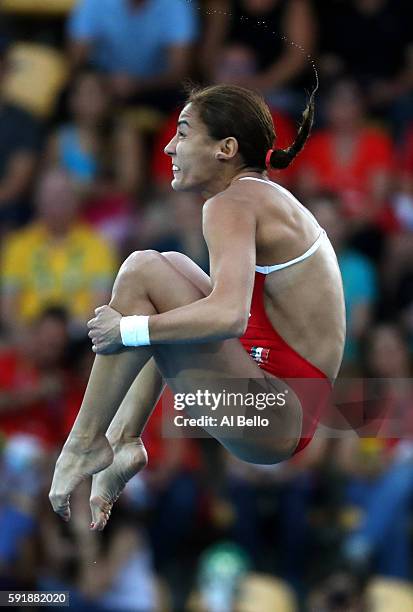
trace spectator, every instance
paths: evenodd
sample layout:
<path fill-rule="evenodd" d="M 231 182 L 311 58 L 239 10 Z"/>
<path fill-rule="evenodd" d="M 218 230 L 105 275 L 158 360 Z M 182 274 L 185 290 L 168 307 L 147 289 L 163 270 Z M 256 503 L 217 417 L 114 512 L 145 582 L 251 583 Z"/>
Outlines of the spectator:
<path fill-rule="evenodd" d="M 49 164 L 53 166 L 59 165 L 71 176 L 84 198 L 105 187 L 99 185 L 99 180 L 113 178 L 113 190 L 132 195 L 136 192 L 137 173 L 133 134 L 119 133 L 123 125 L 112 125 L 109 117 L 110 99 L 102 78 L 99 74 L 85 71 L 77 75 L 69 94 L 69 108 L 72 121 L 60 127 L 51 138 L 49 142 Z"/>
<path fill-rule="evenodd" d="M 362 111 L 361 92 L 352 81 L 340 81 L 330 92 L 326 105 L 327 127 L 314 134 L 296 162 L 294 170 L 296 187 L 306 201 L 324 189 L 333 191 L 340 196 L 342 212 L 350 219 L 355 232 L 353 242 L 359 250 L 379 263 L 383 253 L 385 235 L 398 233 L 399 225 L 391 205 L 391 196 L 393 160 L 393 146 L 389 137 L 366 124 Z"/>
<path fill-rule="evenodd" d="M 35 436 L 45 445 L 54 448 L 61 444 L 64 438 L 64 408 L 67 394 L 71 388 L 71 378 L 65 364 L 66 353 L 68 346 L 68 320 L 64 309 L 53 308 L 42 312 L 38 319 L 23 333 L 20 341 L 3 348 L 0 353 L 0 431 L 3 435 L 24 434 Z"/>
<path fill-rule="evenodd" d="M 326 127 L 313 134 L 295 164 L 295 179 L 298 190 L 307 198 L 327 189 L 341 195 L 347 216 L 357 219 L 359 224 L 380 223 L 383 207 L 388 200 L 395 153 L 391 139 L 383 132 L 368 125 L 365 115 L 361 92 L 353 81 L 339 81 L 330 91 L 325 102 L 325 111 Z"/>
<path fill-rule="evenodd" d="M 49 170 L 40 177 L 36 196 L 37 216 L 31 224 L 11 236 L 6 242 L 3 256 L 2 279 L 3 286 L 2 307 L 4 323 L 13 329 L 37 316 L 44 307 L 51 305 L 65 306 L 73 319 L 73 326 L 81 326 L 84 334 L 84 324 L 91 316 L 95 307 L 108 301 L 115 263 L 111 247 L 95 232 L 78 220 L 78 199 L 69 178 L 62 171 Z"/>
<path fill-rule="evenodd" d="M 238 610 L 238 604 L 235 600 L 241 586 L 242 581 L 246 579 L 251 564 L 249 558 L 241 548 L 230 541 L 222 541 L 210 547 L 204 551 L 198 562 L 196 583 L 185 607 L 190 612 L 208 612 Z"/>
<path fill-rule="evenodd" d="M 1 478 L 0 493 L 0 531 L 2 535 L 0 542 L 0 583 L 3 588 L 13 588 L 17 590 L 35 589 L 36 571 L 32 563 L 35 547 L 35 535 L 39 528 L 38 504 L 39 496 L 43 486 L 45 458 L 45 453 L 41 443 L 37 438 L 27 435 L 14 435 L 7 441 L 0 459 L 0 474 Z"/>
<path fill-rule="evenodd" d="M 413 271 L 410 258 L 410 263 L 409 267 L 402 271 L 399 284 L 395 296 L 395 303 L 398 321 L 404 330 L 408 338 L 411 351 L 413 347 Z"/>
<path fill-rule="evenodd" d="M 87 487 L 83 487 L 75 498 L 76 518 L 72 525 L 72 533 L 77 544 L 79 571 L 77 586 L 87 608 L 92 604 L 101 610 L 113 611 L 118 610 L 136 612 L 154 612 L 158 611 L 156 584 L 152 566 L 151 555 L 139 525 L 139 516 L 124 498 L 114 513 L 113 518 L 104 539 L 95 537 L 97 536 L 88 529 L 90 513 Z"/>
<path fill-rule="evenodd" d="M 150 552 L 147 548 L 143 531 L 139 524 L 140 517 L 128 504 L 125 498 L 121 500 L 113 515 L 104 538 L 100 537 L 89 530 L 90 512 L 88 500 L 87 481 L 76 492 L 73 497 L 74 513 L 72 519 L 67 525 L 62 523 L 45 508 L 42 524 L 42 552 L 41 565 L 42 569 L 36 589 L 44 590 L 70 591 L 70 605 L 75 609 L 91 612 L 115 611 L 154 612 L 164 612 L 169 608 L 158 606 L 158 592 L 156 580 L 152 569 Z"/>
<path fill-rule="evenodd" d="M 249 553 L 256 569 L 270 573 L 276 570 L 277 574 L 299 590 L 302 576 L 306 569 L 310 542 L 309 537 L 310 530 L 309 511 L 315 494 L 317 481 L 317 469 L 326 458 L 327 443 L 324 438 L 318 437 L 300 454 L 281 466 L 256 466 L 245 463 L 225 454 L 227 462 L 226 477 L 226 492 L 232 508 L 233 522 L 231 526 L 231 537 Z"/>
<path fill-rule="evenodd" d="M 83 200 L 82 209 L 84 217 L 103 233 L 121 243 L 127 235 L 130 222 L 132 200 L 135 196 L 141 179 L 142 163 L 140 159 L 141 154 L 134 131 L 121 119 L 114 120 L 110 118 L 110 97 L 101 76 L 91 71 L 86 71 L 77 75 L 70 92 L 69 103 L 71 122 L 60 127 L 52 136 L 49 141 L 47 161 L 49 166 L 59 166 L 69 174 Z"/>
<path fill-rule="evenodd" d="M 412 6 L 410 0 L 335 0 L 328 2 L 317 0 L 316 5 L 318 9 L 320 24 L 320 57 L 319 64 L 324 81 L 328 78 L 335 79 L 351 74 L 367 94 L 368 107 L 382 112 L 388 111 L 390 116 L 396 123 L 399 131 L 408 118 L 412 119 L 411 101 L 413 84 L 413 64 L 411 54 L 413 39 L 411 24 L 413 17 Z"/>
<path fill-rule="evenodd" d="M 313 588 L 309 595 L 306 608 L 310 612 L 362 612 L 366 610 L 364 603 L 363 591 L 361 582 L 354 574 L 345 572 L 335 572 L 328 576 Z"/>
<path fill-rule="evenodd" d="M 346 308 L 347 334 L 342 370 L 358 368 L 360 359 L 359 344 L 361 339 L 371 323 L 374 312 L 374 307 L 378 297 L 378 288 L 377 275 L 373 266 L 366 257 L 354 249 L 348 247 L 350 225 L 338 208 L 338 202 L 331 198 L 327 199 L 318 198 L 311 203 L 310 207 L 320 224 L 326 231 L 336 251 L 342 276 Z"/>
<path fill-rule="evenodd" d="M 76 65 L 84 64 L 87 60 L 92 60 L 94 65 L 107 75 L 110 88 L 113 94 L 121 100 L 132 99 L 160 107 L 173 108 L 177 102 L 177 93 L 181 79 L 187 76 L 190 64 L 190 51 L 197 34 L 194 5 L 178 0 L 81 0 L 71 14 L 68 29 L 72 61 Z"/>
<path fill-rule="evenodd" d="M 345 558 L 356 568 L 365 570 L 369 568 L 382 575 L 408 579 L 411 574 L 411 553 L 408 538 L 413 482 L 412 462 L 413 458 L 413 434 L 411 414 L 412 392 L 409 380 L 411 369 L 406 341 L 393 325 L 380 326 L 373 329 L 366 339 L 366 374 L 376 379 L 386 379 L 379 387 L 380 406 L 385 406 L 384 418 L 376 438 L 354 438 L 342 440 L 339 450 L 339 461 L 348 478 L 345 493 L 347 505 L 357 509 L 359 518 L 345 539 L 343 550 Z M 394 436 L 403 437 L 402 441 Z"/>
<path fill-rule="evenodd" d="M 393 196 L 393 205 L 397 219 L 402 229 L 409 231 L 413 231 L 413 122 L 408 128 L 405 133 L 402 145 L 400 149 L 399 161 L 401 170 L 397 185 L 396 192 Z"/>
<path fill-rule="evenodd" d="M 9 42 L 5 36 L 0 33 L 0 237 L 8 229 L 20 224 L 27 219 L 30 213 L 27 203 L 27 197 L 36 164 L 36 158 L 41 150 L 42 142 L 42 124 L 25 110 L 1 99 L 6 74 L 9 68 L 7 61 L 8 56 Z"/>
<path fill-rule="evenodd" d="M 148 516 L 147 527 L 156 570 L 161 573 L 173 591 L 173 598 L 177 609 L 182 609 L 182 600 L 187 595 L 188 579 L 193 569 L 191 555 L 192 542 L 198 526 L 199 507 L 201 498 L 201 479 L 202 467 L 201 456 L 198 440 L 183 438 L 171 439 L 165 436 L 164 425 L 166 407 L 165 398 L 160 400 L 146 426 L 142 438 L 148 451 L 149 459 L 148 466 L 142 474 L 142 478 L 146 491 Z M 178 567 L 174 560 L 174 553 L 179 547 L 181 560 Z M 175 517 L 171 523 L 171 516 Z"/>
<path fill-rule="evenodd" d="M 231 83 L 260 90 L 265 96 L 268 102 L 280 110 L 290 110 L 292 106 L 299 114 L 303 106 L 302 93 L 297 97 L 290 89 L 309 67 L 308 56 L 313 51 L 315 40 L 315 24 L 309 0 L 226 0 L 222 2 L 215 0 L 210 0 L 207 4 L 211 14 L 207 19 L 201 57 L 204 72 L 209 80 L 219 80 L 225 64 L 232 64 L 232 76 Z"/>
<path fill-rule="evenodd" d="M 204 270 L 208 269 L 209 263 L 207 249 L 202 235 L 201 220 L 202 202 L 192 194 L 178 193 L 172 192 L 161 200 L 151 202 L 148 206 L 142 221 L 142 232 L 140 240 L 142 246 L 160 251 L 178 251 L 187 254 Z"/>

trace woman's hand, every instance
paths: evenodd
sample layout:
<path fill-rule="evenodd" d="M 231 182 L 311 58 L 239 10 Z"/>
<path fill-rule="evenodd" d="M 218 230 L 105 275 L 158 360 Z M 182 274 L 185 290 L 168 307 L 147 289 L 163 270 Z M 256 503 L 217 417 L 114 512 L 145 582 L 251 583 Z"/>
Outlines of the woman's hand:
<path fill-rule="evenodd" d="M 108 305 L 104 305 L 95 309 L 95 318 L 91 319 L 87 324 L 89 331 L 88 335 L 91 339 L 93 344 L 92 349 L 96 354 L 109 354 L 117 352 L 123 347 L 120 331 L 120 322 L 122 315 Z"/>

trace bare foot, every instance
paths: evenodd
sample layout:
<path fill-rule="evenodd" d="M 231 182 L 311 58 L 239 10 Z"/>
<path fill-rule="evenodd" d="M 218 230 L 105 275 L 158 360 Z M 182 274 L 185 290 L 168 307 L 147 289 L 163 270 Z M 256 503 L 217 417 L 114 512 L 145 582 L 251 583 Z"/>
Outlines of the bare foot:
<path fill-rule="evenodd" d="M 112 507 L 114 503 L 118 498 L 129 480 L 146 466 L 147 462 L 147 452 L 140 437 L 117 442 L 113 447 L 114 455 L 114 461 L 104 470 L 93 476 L 90 503 L 92 518 L 91 530 L 98 531 L 103 530 L 109 519 Z"/>
<path fill-rule="evenodd" d="M 70 508 L 69 503 L 70 495 L 75 488 L 86 478 L 104 469 L 112 463 L 113 459 L 113 450 L 106 437 L 102 436 L 90 445 L 85 445 L 84 441 L 77 440 L 69 438 L 65 444 L 59 457 L 56 464 L 49 496 L 50 501 L 55 512 L 58 514 L 67 522 L 70 518 Z"/>

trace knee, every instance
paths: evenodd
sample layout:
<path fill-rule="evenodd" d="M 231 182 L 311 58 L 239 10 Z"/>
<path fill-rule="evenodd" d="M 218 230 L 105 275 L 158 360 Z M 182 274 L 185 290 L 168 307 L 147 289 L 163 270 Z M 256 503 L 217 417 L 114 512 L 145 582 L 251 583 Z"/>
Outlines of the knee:
<path fill-rule="evenodd" d="M 142 251 L 136 251 L 129 255 L 122 265 L 119 271 L 119 276 L 130 277 L 142 276 L 142 274 L 153 274 L 154 270 L 165 264 L 165 262 L 161 254 L 157 251 L 149 249 Z"/>
<path fill-rule="evenodd" d="M 137 298 L 148 291 L 149 286 L 152 280 L 156 278 L 161 266 L 165 266 L 165 261 L 160 253 L 154 250 L 147 250 L 143 251 L 136 251 L 129 255 L 120 268 L 113 287 L 111 305 L 113 300 L 117 298 Z"/>
<path fill-rule="evenodd" d="M 176 251 L 168 251 L 164 252 L 161 252 L 162 256 L 166 257 L 171 263 L 175 262 L 176 263 L 182 262 L 191 261 L 189 257 L 183 253 Z"/>
<path fill-rule="evenodd" d="M 163 257 L 175 268 L 182 272 L 188 272 L 189 270 L 193 271 L 193 268 L 197 268 L 197 265 L 186 255 L 180 252 L 176 251 L 168 251 L 160 253 Z"/>
<path fill-rule="evenodd" d="M 183 253 L 172 251 L 163 252 L 162 255 L 172 266 L 185 276 L 202 291 L 202 293 L 206 296 L 210 294 L 212 289 L 211 280 L 204 270 L 203 270 L 189 257 Z"/>

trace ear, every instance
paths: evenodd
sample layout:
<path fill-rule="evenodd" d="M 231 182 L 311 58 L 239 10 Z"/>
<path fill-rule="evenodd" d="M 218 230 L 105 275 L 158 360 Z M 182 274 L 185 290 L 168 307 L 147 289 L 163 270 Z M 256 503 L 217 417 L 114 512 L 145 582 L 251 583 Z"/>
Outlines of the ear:
<path fill-rule="evenodd" d="M 229 137 L 220 141 L 218 150 L 215 155 L 215 159 L 222 161 L 222 160 L 227 161 L 234 158 L 238 152 L 239 149 L 238 142 L 235 137 Z"/>

